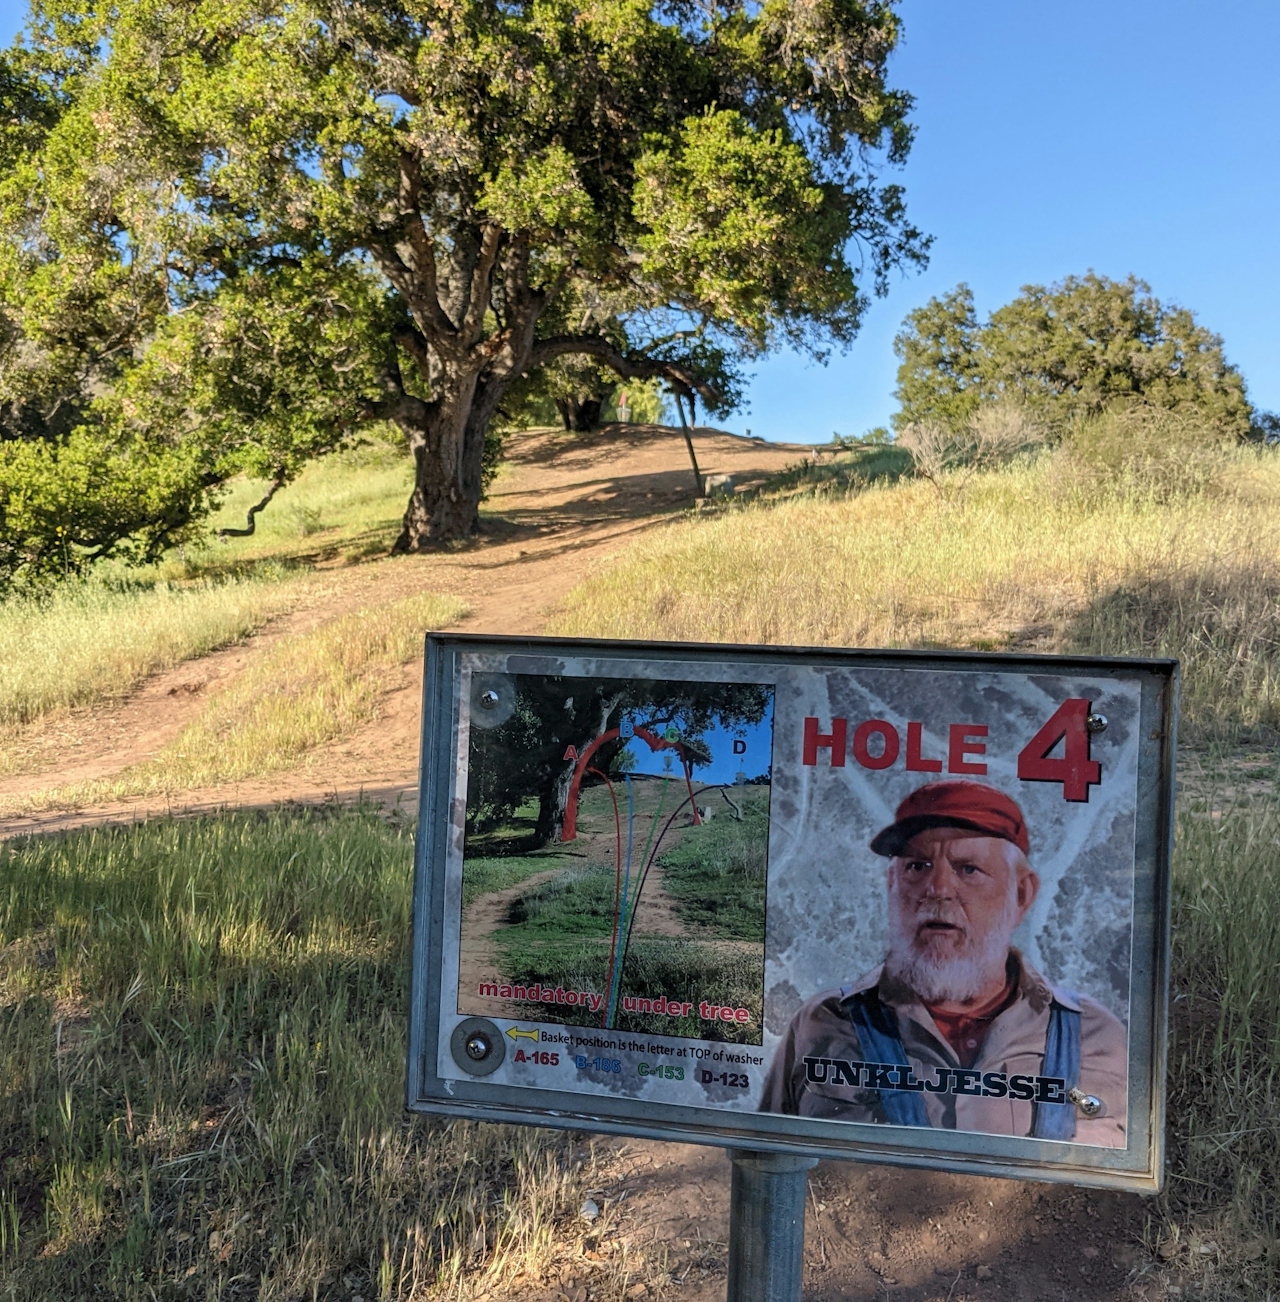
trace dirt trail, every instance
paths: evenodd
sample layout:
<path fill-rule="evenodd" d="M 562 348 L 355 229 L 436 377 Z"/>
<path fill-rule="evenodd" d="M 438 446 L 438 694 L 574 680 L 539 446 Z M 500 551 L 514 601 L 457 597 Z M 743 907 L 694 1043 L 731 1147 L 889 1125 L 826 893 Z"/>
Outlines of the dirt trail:
<path fill-rule="evenodd" d="M 635 907 L 635 922 L 632 930 L 633 938 L 650 936 L 685 937 L 691 933 L 678 914 L 675 900 L 666 892 L 661 865 L 655 861 L 644 882 L 643 888 Z"/>
<path fill-rule="evenodd" d="M 494 935 L 508 926 L 507 917 L 511 904 L 527 892 L 569 870 L 563 865 L 535 874 L 511 887 L 479 896 L 465 910 L 461 924 L 459 963 L 459 991 L 461 1004 L 466 1009 L 468 999 L 475 1000 L 481 982 L 503 982 L 507 976 L 496 966 L 492 943 Z M 492 1016 L 518 1017 L 522 1015 L 520 1006 L 515 1004 L 503 1005 L 488 998 L 484 1004 L 485 1014 Z"/>
<path fill-rule="evenodd" d="M 32 796 L 66 783 L 103 779 L 155 756 L 195 715 L 209 690 L 231 679 L 283 637 L 365 605 L 427 590 L 455 594 L 468 601 L 472 613 L 454 627 L 463 632 L 539 634 L 550 611 L 590 569 L 629 541 L 694 505 L 694 486 L 680 433 L 658 426 L 612 426 L 588 436 L 536 430 L 514 436 L 486 506 L 487 533 L 471 547 L 446 554 L 388 558 L 321 572 L 295 611 L 243 643 L 154 676 L 119 704 L 74 713 L 32 735 L 40 753 L 37 771 L 0 780 L 0 801 Z M 410 663 L 384 698 L 378 718 L 347 738 L 318 749 L 295 771 L 162 797 L 139 798 L 87 807 L 0 816 L 0 837 L 142 818 L 175 811 L 199 812 L 225 807 L 268 807 L 282 801 L 370 800 L 415 809 L 421 684 L 419 665 Z M 745 486 L 813 454 L 805 445 L 776 444 L 699 428 L 694 437 L 703 474 L 731 474 Z"/>
<path fill-rule="evenodd" d="M 464 913 L 460 928 L 459 987 L 463 997 L 476 994 L 481 982 L 503 982 L 510 976 L 497 965 L 493 941 L 496 935 L 508 926 L 507 917 L 511 904 L 526 893 L 571 868 L 563 864 L 524 879 L 514 886 L 482 895 L 473 900 Z M 664 890 L 660 867 L 655 863 L 647 878 L 637 907 L 634 935 L 680 937 L 688 935 L 688 929 L 677 913 L 675 901 Z M 609 861 L 613 853 L 613 833 L 595 833 L 584 828 L 579 831 L 578 848 L 589 859 Z M 518 1004 L 501 1005 L 489 998 L 484 1005 L 486 1015 L 518 1017 L 523 1013 Z M 607 936 L 600 943 L 607 945 Z"/>

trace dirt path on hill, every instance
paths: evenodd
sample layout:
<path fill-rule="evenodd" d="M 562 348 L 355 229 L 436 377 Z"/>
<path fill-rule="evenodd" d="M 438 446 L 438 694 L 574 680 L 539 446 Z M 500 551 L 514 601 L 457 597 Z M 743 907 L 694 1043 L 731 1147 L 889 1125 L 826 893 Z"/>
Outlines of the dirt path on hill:
<path fill-rule="evenodd" d="M 464 1010 L 470 1006 L 465 1001 L 478 995 L 480 982 L 507 982 L 510 976 L 498 966 L 494 942 L 495 936 L 508 927 L 507 917 L 511 905 L 523 895 L 571 868 L 562 866 L 531 875 L 513 886 L 479 896 L 465 910 L 460 927 L 459 984 Z M 651 869 L 636 907 L 635 936 L 687 937 L 691 933 L 676 912 L 676 902 L 664 889 L 660 866 L 655 863 Z M 527 1014 L 520 1005 L 488 998 L 483 1005 L 485 1016 L 519 1017 Z M 580 831 L 579 840 L 591 844 L 613 839 Z M 601 937 L 601 945 L 607 945 L 609 937 Z"/>
<path fill-rule="evenodd" d="M 676 902 L 665 890 L 662 866 L 656 860 L 650 869 L 635 907 L 635 922 L 632 931 L 633 939 L 652 936 L 677 937 L 688 937 L 693 934 L 678 914 Z"/>
<path fill-rule="evenodd" d="M 508 926 L 507 917 L 511 904 L 527 892 L 569 870 L 564 864 L 556 868 L 534 874 L 511 887 L 479 896 L 466 908 L 461 922 L 459 953 L 459 1002 L 464 1011 L 481 1005 L 476 1002 L 481 982 L 503 983 L 507 978 L 497 966 L 494 954 L 493 937 Z M 523 1015 L 522 1006 L 487 998 L 483 1005 L 485 1015 L 517 1018 Z"/>
<path fill-rule="evenodd" d="M 244 642 L 153 676 L 120 703 L 74 712 L 32 731 L 31 744 L 39 754 L 31 772 L 0 779 L 0 801 L 12 804 L 67 783 L 98 781 L 154 757 L 196 716 L 207 694 L 235 677 L 281 639 L 368 604 L 426 591 L 454 594 L 466 600 L 472 612 L 453 628 L 476 633 L 536 634 L 543 631 L 548 614 L 593 567 L 638 536 L 694 506 L 693 479 L 680 432 L 656 426 L 610 426 L 589 436 L 534 430 L 511 437 L 505 463 L 485 504 L 486 535 L 458 552 L 391 558 L 320 570 L 300 595 L 295 609 Z M 382 701 L 379 717 L 358 731 L 316 750 L 294 771 L 161 797 L 136 798 L 86 807 L 0 815 L 0 837 L 142 818 L 170 812 L 203 812 L 224 807 L 261 808 L 284 802 L 352 801 L 362 798 L 414 811 L 420 718 L 420 665 L 405 665 Z M 806 445 L 776 444 L 698 428 L 694 439 L 703 474 L 732 474 L 746 488 L 814 453 Z"/>

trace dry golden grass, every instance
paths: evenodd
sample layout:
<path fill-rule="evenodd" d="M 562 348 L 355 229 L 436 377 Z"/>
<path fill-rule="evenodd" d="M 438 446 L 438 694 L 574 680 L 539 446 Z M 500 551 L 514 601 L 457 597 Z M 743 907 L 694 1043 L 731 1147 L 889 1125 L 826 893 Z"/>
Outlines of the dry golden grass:
<path fill-rule="evenodd" d="M 180 549 L 155 565 L 132 570 L 108 563 L 97 578 L 64 584 L 37 597 L 12 597 L 0 603 L 0 728 L 10 732 L 50 714 L 122 697 L 153 673 L 207 653 L 250 633 L 297 602 L 309 565 L 319 557 L 359 557 L 389 548 L 409 489 L 410 464 L 402 452 L 380 445 L 324 458 L 282 491 L 260 517 L 254 537 L 217 543 L 211 531 L 222 525 L 243 525 L 246 506 L 260 498 L 266 486 L 261 481 L 237 480 L 212 523 L 208 542 Z"/>
<path fill-rule="evenodd" d="M 52 712 L 123 695 L 149 675 L 186 659 L 202 655 L 249 633 L 292 603 L 296 584 L 259 578 L 177 585 L 164 582 L 132 587 L 93 582 L 67 584 L 41 600 L 14 598 L 0 604 L 0 726 L 23 725 Z"/>
<path fill-rule="evenodd" d="M 64 786 L 11 802 L 11 808 L 31 809 L 75 805 L 130 795 L 183 790 L 272 773 L 295 766 L 312 749 L 348 733 L 374 716 L 397 668 L 418 655 L 426 632 L 455 622 L 467 613 L 466 603 L 453 596 L 420 594 L 355 611 L 283 641 L 211 698 L 194 721 L 157 758 L 100 781 Z"/>
<path fill-rule="evenodd" d="M 1280 1112 L 1280 990 L 1273 938 L 1280 934 L 1280 769 L 1275 744 L 1280 728 L 1280 455 L 1242 450 L 1197 462 L 1191 488 L 1176 466 L 1129 463 L 1110 481 L 1072 451 L 936 487 L 916 479 L 823 496 L 820 480 L 812 494 L 686 520 L 629 548 L 572 592 L 554 622 L 557 632 L 591 636 L 858 646 L 934 646 L 1176 656 L 1182 661 L 1183 780 L 1174 865 L 1174 1009 L 1170 1058 L 1168 1193 L 1156 1204 L 1150 1238 L 1180 1286 L 1205 1299 L 1273 1298 L 1280 1294 Z M 1210 1242 L 1213 1250 L 1191 1253 L 1183 1244 Z"/>
<path fill-rule="evenodd" d="M 728 510 L 712 518 L 692 518 L 647 537 L 575 589 L 552 622 L 556 632 L 578 635 L 862 647 L 943 646 L 995 649 L 1025 648 L 1182 656 L 1185 670 L 1184 709 L 1198 736 L 1257 731 L 1280 723 L 1280 458 L 1243 453 L 1225 460 L 1211 490 L 1164 500 L 1136 489 L 1105 496 L 1082 492 L 1059 458 L 977 476 L 950 502 L 924 481 L 903 481 L 836 498 L 810 497 Z"/>
<path fill-rule="evenodd" d="M 218 695 L 157 763 L 155 779 L 182 788 L 271 772 L 292 766 L 306 751 L 345 734 L 373 716 L 396 668 L 420 654 L 426 632 L 454 623 L 469 611 L 465 602 L 455 597 L 428 593 L 374 605 L 330 621 L 311 632 L 284 642 Z"/>

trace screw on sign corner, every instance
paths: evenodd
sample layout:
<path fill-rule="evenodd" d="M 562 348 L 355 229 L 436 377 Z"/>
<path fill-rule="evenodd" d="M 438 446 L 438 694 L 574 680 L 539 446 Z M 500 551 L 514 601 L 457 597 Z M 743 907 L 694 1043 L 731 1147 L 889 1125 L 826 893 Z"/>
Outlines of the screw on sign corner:
<path fill-rule="evenodd" d="M 470 1076 L 488 1076 L 501 1066 L 505 1058 L 505 1044 L 498 1027 L 487 1019 L 472 1017 L 461 1022 L 454 1028 L 450 1038 L 450 1051 L 455 1064 Z"/>

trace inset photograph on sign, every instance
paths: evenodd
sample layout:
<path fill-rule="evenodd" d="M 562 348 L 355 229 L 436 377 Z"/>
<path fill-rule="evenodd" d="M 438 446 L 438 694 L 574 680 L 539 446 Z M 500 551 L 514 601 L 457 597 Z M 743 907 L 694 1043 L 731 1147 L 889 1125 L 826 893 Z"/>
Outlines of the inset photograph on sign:
<path fill-rule="evenodd" d="M 764 957 L 773 729 L 773 689 L 756 683 L 631 680 L 552 674 L 477 675 L 471 684 L 457 1002 L 459 1014 L 759 1046 L 763 1036 Z"/>

